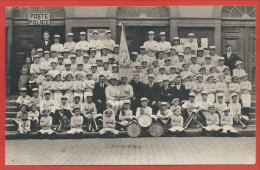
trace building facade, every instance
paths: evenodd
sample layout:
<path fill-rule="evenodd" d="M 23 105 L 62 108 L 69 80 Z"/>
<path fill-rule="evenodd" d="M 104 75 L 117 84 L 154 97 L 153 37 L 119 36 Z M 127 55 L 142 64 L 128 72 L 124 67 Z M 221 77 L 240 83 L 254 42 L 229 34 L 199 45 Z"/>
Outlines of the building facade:
<path fill-rule="evenodd" d="M 32 41 L 36 44 L 41 40 L 44 31 L 50 31 L 52 38 L 54 34 L 60 34 L 62 43 L 66 41 L 66 35 L 70 32 L 74 33 L 75 41 L 79 40 L 79 31 L 86 31 L 89 35 L 92 29 L 96 29 L 103 30 L 110 29 L 114 40 L 118 43 L 120 42 L 120 34 L 121 28 L 117 25 L 121 22 L 125 22 L 126 39 L 129 47 L 129 51 L 138 50 L 140 45 L 148 39 L 147 33 L 151 30 L 155 31 L 155 39 L 159 40 L 159 32 L 166 31 L 168 41 L 172 41 L 173 37 L 178 36 L 184 39 L 190 31 L 194 33 L 200 46 L 202 43 L 202 39 L 207 39 L 207 46 L 216 45 L 217 55 L 222 55 L 225 51 L 225 47 L 228 43 L 233 46 L 233 51 L 239 55 L 243 59 L 246 72 L 249 73 L 249 78 L 254 84 L 255 80 L 255 64 L 256 56 L 255 51 L 256 30 L 255 32 L 256 22 L 256 10 L 255 6 L 155 6 L 149 7 L 10 7 L 6 8 L 6 26 L 5 24 L 6 38 L 6 97 L 17 93 L 17 85 L 26 50 Z M 50 17 L 50 23 L 46 25 L 29 25 L 28 19 L 30 13 L 47 13 Z"/>

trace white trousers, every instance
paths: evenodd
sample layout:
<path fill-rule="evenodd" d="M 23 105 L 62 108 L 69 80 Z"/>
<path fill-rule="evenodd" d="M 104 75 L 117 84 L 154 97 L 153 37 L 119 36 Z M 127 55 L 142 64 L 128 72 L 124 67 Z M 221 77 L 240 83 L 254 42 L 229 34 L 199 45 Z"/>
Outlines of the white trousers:
<path fill-rule="evenodd" d="M 107 132 L 111 132 L 115 135 L 119 134 L 118 130 L 116 130 L 112 128 L 104 128 L 100 130 L 99 133 L 100 134 L 102 135 Z"/>
<path fill-rule="evenodd" d="M 66 134 L 80 134 L 78 133 L 83 132 L 82 128 L 71 128 L 71 130 L 67 131 Z"/>
<path fill-rule="evenodd" d="M 222 128 L 216 125 L 210 125 L 204 128 L 208 131 L 217 131 L 221 129 L 222 129 Z"/>
<path fill-rule="evenodd" d="M 241 94 L 241 98 L 243 107 L 250 107 L 251 105 L 251 95 L 249 94 Z"/>
<path fill-rule="evenodd" d="M 42 134 L 46 134 L 50 135 L 55 132 L 51 129 L 46 130 L 42 129 L 38 131 Z"/>
<path fill-rule="evenodd" d="M 215 103 L 215 94 L 213 93 L 209 93 L 208 95 L 208 99 L 213 103 Z"/>
<path fill-rule="evenodd" d="M 237 130 L 232 127 L 233 126 L 228 125 L 224 125 L 223 127 L 222 125 L 223 130 L 222 133 L 227 133 L 228 130 L 233 133 L 238 133 Z"/>
<path fill-rule="evenodd" d="M 172 132 L 181 131 L 185 131 L 185 129 L 183 127 L 179 126 L 176 126 L 172 127 L 168 130 Z"/>

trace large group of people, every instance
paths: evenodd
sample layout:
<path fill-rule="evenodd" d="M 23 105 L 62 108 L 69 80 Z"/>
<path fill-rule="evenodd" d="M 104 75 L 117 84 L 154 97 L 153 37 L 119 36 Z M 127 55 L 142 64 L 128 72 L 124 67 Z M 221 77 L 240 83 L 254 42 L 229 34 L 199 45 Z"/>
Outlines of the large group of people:
<path fill-rule="evenodd" d="M 80 41 L 76 43 L 73 39 L 73 33 L 68 33 L 67 42 L 63 44 L 60 43 L 60 35 L 54 35 L 54 43 L 49 42 L 49 32 L 44 32 L 44 39 L 38 45 L 30 50 L 21 71 L 18 87 L 21 93 L 16 102 L 18 111 L 17 116 L 13 121 L 21 134 L 37 131 L 37 127 L 40 126 L 39 135 L 47 134 L 52 135 L 65 130 L 68 124 L 67 135 L 82 134 L 86 132 L 97 131 L 102 135 L 109 133 L 116 135 L 131 124 L 138 124 L 138 119 L 145 114 L 151 117 L 153 122 L 160 124 L 163 128 L 165 133 L 170 133 L 180 135 L 184 133 L 186 128 L 201 125 L 203 134 L 226 135 L 236 135 L 237 131 L 232 127 L 234 123 L 239 124 L 246 129 L 247 121 L 250 117 L 249 110 L 251 103 L 251 84 L 243 67 L 243 62 L 238 55 L 232 52 L 232 45 L 226 46 L 226 53 L 222 56 L 216 55 L 216 45 L 209 46 L 209 54 L 205 54 L 205 49 L 197 46 L 194 33 L 188 33 L 188 43 L 181 44 L 179 37 L 173 37 L 173 43 L 166 41 L 166 32 L 160 32 L 160 42 L 154 41 L 154 31 L 148 31 L 148 40 L 140 48 L 130 53 L 130 60 L 126 61 L 120 57 L 120 47 L 111 37 L 111 30 L 106 30 L 104 40 L 100 40 L 98 31 L 93 31 L 93 39 L 86 41 L 86 32 L 80 32 Z"/>

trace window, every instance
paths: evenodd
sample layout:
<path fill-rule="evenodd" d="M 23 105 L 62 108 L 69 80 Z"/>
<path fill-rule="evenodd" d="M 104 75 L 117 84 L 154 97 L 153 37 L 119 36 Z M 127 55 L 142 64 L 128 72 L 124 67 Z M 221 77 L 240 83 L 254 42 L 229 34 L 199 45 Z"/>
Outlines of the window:
<path fill-rule="evenodd" d="M 235 18 L 240 19 L 255 19 L 256 17 L 256 7 L 254 6 L 224 6 L 222 9 L 222 14 L 221 12 L 222 18 L 233 19 L 237 19 Z"/>
<path fill-rule="evenodd" d="M 118 7 L 117 12 L 117 17 L 120 18 L 149 18 L 154 18 L 169 17 L 169 8 L 164 6 L 160 6 L 142 7 L 138 7 L 132 6 L 134 7 Z"/>
<path fill-rule="evenodd" d="M 13 10 L 13 17 L 15 18 L 19 18 L 23 19 L 26 18 L 27 20 L 29 12 L 30 13 L 50 13 L 50 17 L 53 18 L 63 18 L 67 15 L 66 14 L 64 7 L 15 7 Z"/>

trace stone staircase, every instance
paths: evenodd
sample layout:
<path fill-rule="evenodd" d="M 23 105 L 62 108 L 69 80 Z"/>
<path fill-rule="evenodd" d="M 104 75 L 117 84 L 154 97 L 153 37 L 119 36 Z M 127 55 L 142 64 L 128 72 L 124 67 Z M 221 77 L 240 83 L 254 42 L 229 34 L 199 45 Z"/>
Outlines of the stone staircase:
<path fill-rule="evenodd" d="M 14 126 L 12 123 L 12 118 L 13 120 L 16 116 L 17 112 L 16 111 L 16 105 L 15 101 L 17 97 L 18 96 L 12 96 L 10 100 L 6 101 L 6 105 L 5 112 L 6 110 L 5 117 L 5 133 L 6 139 L 11 139 L 28 138 L 30 139 L 37 138 L 37 133 L 35 132 L 31 133 L 27 136 L 23 136 L 19 135 Z M 256 126 L 256 100 L 255 95 L 252 95 L 252 105 L 250 109 L 250 114 L 251 118 L 249 121 L 249 126 L 245 129 L 241 129 L 240 126 L 235 126 L 235 127 L 238 131 L 240 135 L 240 136 L 249 137 L 253 137 L 255 136 Z M 201 130 L 200 128 L 196 128 L 194 129 L 187 129 L 185 135 L 183 136 L 190 137 L 196 137 L 201 136 Z M 85 132 L 84 137 L 88 138 L 92 138 L 99 137 L 101 136 L 96 132 Z M 64 139 L 67 138 L 66 134 L 67 133 L 63 132 L 61 133 L 57 133 L 56 138 L 60 139 Z M 119 135 L 116 137 L 128 137 L 127 133 L 125 131 L 121 131 Z M 142 137 L 148 137 L 149 135 L 147 134 L 143 134 Z M 87 127 L 83 126 L 83 131 L 85 127 L 86 128 Z M 56 126 L 58 125 L 54 125 L 52 126 Z"/>

